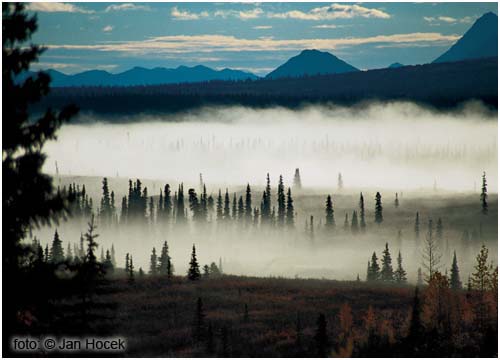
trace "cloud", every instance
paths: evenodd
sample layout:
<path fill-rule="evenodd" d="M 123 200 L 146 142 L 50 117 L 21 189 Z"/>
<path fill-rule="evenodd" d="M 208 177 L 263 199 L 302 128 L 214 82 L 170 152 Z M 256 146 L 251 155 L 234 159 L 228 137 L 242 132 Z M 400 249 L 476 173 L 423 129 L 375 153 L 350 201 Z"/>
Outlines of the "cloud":
<path fill-rule="evenodd" d="M 456 18 L 448 16 L 444 16 L 430 17 L 424 16 L 423 19 L 427 22 L 432 25 L 436 25 L 442 22 L 449 24 L 464 23 L 468 24 L 473 22 L 474 18 L 470 16 L 466 16 L 462 18 Z"/>
<path fill-rule="evenodd" d="M 85 71 L 88 70 L 93 70 L 97 69 L 110 71 L 115 69 L 119 66 L 115 64 L 82 64 L 68 63 L 46 62 L 40 62 L 32 64 L 32 70 L 43 70 L 54 69 L 60 71 L 62 71 L 67 74 Z"/>
<path fill-rule="evenodd" d="M 90 14 L 95 13 L 95 11 L 82 8 L 73 4 L 67 3 L 57 3 L 53 2 L 49 3 L 35 2 L 27 5 L 27 9 L 32 11 L 45 12 L 50 12 L 48 13 L 58 12 L 77 13 Z"/>
<path fill-rule="evenodd" d="M 263 30 L 272 29 L 272 26 L 268 25 L 263 25 L 259 26 L 254 26 L 253 29 L 259 30 Z"/>
<path fill-rule="evenodd" d="M 105 26 L 102 30 L 104 32 L 111 32 L 113 30 L 113 26 L 109 25 Z"/>
<path fill-rule="evenodd" d="M 218 10 L 214 12 L 213 12 L 212 16 L 214 17 L 218 17 L 226 19 L 227 18 L 231 17 L 238 18 L 242 20 L 247 20 L 256 19 L 260 17 L 265 12 L 260 8 L 253 8 L 255 9 L 237 11 L 239 10 Z"/>
<path fill-rule="evenodd" d="M 144 5 L 139 5 L 131 3 L 124 3 L 120 4 L 114 4 L 107 7 L 106 6 L 105 12 L 120 11 L 151 11 L 151 10 L 150 6 Z"/>
<path fill-rule="evenodd" d="M 417 33 L 385 35 L 331 39 L 275 39 L 271 37 L 263 37 L 256 39 L 247 39 L 224 35 L 175 35 L 155 37 L 140 41 L 130 41 L 98 44 L 92 45 L 45 45 L 52 49 L 80 50 L 90 50 L 106 52 L 120 52 L 138 55 L 168 53 L 166 54 L 229 52 L 246 51 L 256 52 L 261 51 L 298 51 L 311 48 L 330 51 L 342 48 L 368 44 L 382 45 L 387 44 L 407 44 L 420 47 L 425 46 L 448 45 L 459 39 L 460 35 L 446 35 L 435 32 Z"/>
<path fill-rule="evenodd" d="M 258 18 L 262 13 L 263 15 L 263 10 L 259 8 L 255 8 L 255 9 L 244 11 L 239 11 L 238 13 L 238 17 L 243 20 L 252 19 L 254 19 Z"/>
<path fill-rule="evenodd" d="M 171 8 L 171 16 L 176 20 L 198 20 L 202 18 L 206 18 L 210 15 L 206 11 L 198 13 L 194 13 L 187 11 L 180 10 L 176 7 Z"/>
<path fill-rule="evenodd" d="M 320 25 L 312 26 L 312 28 L 323 29 L 333 29 L 342 28 L 346 26 L 344 25 L 327 24 L 324 24 Z"/>
<path fill-rule="evenodd" d="M 339 4 L 330 4 L 332 5 L 314 8 L 307 12 L 304 12 L 299 10 L 295 10 L 279 13 L 269 13 L 267 17 L 282 19 L 294 19 L 316 21 L 338 19 L 349 19 L 357 17 L 370 18 L 376 18 L 387 19 L 391 17 L 391 15 L 381 10 L 373 8 L 367 8 L 359 5 Z"/>
<path fill-rule="evenodd" d="M 438 18 L 438 19 L 444 22 L 449 23 L 453 23 L 457 21 L 458 20 L 452 17 L 442 16 L 441 16 L 439 17 Z"/>

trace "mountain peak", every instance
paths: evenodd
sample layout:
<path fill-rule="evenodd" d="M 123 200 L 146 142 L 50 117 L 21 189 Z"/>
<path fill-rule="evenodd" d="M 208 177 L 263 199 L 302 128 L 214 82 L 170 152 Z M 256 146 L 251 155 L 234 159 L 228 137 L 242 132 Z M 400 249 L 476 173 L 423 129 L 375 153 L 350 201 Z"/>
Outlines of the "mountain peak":
<path fill-rule="evenodd" d="M 467 32 L 447 51 L 435 60 L 432 62 L 437 63 L 458 61 L 481 58 L 494 57 L 498 57 L 498 17 L 494 12 L 489 12 L 484 14 L 479 18 L 475 22 Z"/>
<path fill-rule="evenodd" d="M 343 73 L 355 71 L 359 71 L 358 69 L 345 62 L 328 52 L 324 52 L 314 49 L 307 49 L 300 52 L 300 54 L 291 58 L 286 62 L 270 73 L 265 78 L 297 77 L 308 75 L 327 74 Z"/>
<path fill-rule="evenodd" d="M 395 62 L 391 64 L 387 67 L 390 68 L 399 68 L 404 66 L 406 66 L 398 62 Z"/>

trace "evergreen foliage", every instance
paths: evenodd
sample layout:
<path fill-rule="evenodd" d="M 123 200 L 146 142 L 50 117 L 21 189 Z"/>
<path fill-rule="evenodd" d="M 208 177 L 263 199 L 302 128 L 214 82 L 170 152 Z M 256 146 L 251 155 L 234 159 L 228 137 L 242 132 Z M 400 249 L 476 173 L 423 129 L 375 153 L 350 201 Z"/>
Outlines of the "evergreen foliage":
<path fill-rule="evenodd" d="M 383 221 L 383 210 L 381 198 L 381 194 L 378 192 L 376 193 L 375 202 L 375 221 L 377 224 L 381 224 Z"/>
<path fill-rule="evenodd" d="M 189 265 L 188 275 L 188 279 L 192 281 L 195 281 L 200 279 L 201 275 L 199 265 L 197 260 L 196 253 L 195 245 L 193 243 L 191 258 Z"/>
<path fill-rule="evenodd" d="M 331 229 L 335 226 L 334 213 L 333 205 L 331 195 L 327 196 L 326 204 L 326 208 L 325 210 L 326 214 L 326 218 L 325 225 L 327 229 Z"/>

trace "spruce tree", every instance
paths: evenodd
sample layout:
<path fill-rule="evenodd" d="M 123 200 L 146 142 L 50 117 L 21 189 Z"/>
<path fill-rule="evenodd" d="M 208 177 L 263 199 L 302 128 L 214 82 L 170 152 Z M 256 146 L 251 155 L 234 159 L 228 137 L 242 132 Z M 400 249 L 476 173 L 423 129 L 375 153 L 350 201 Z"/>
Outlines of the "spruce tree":
<path fill-rule="evenodd" d="M 157 222 L 159 223 L 163 223 L 164 221 L 164 215 L 163 208 L 164 204 L 163 195 L 163 191 L 160 187 L 160 192 L 158 201 L 157 210 Z"/>
<path fill-rule="evenodd" d="M 106 274 L 112 274 L 114 270 L 114 266 L 112 260 L 111 255 L 109 250 L 106 251 L 105 259 L 103 264 L 104 270 Z"/>
<path fill-rule="evenodd" d="M 406 272 L 403 268 L 402 263 L 402 258 L 400 250 L 398 253 L 397 262 L 397 268 L 395 272 L 394 273 L 394 279 L 396 283 L 401 285 L 407 283 L 407 276 Z"/>
<path fill-rule="evenodd" d="M 258 208 L 255 208 L 253 212 L 253 226 L 257 228 L 259 225 L 259 223 L 260 213 Z"/>
<path fill-rule="evenodd" d="M 327 357 L 329 349 L 329 341 L 327 333 L 327 325 L 325 315 L 321 312 L 318 317 L 316 330 L 314 338 L 316 342 L 317 357 Z"/>
<path fill-rule="evenodd" d="M 202 213 L 199 201 L 196 193 L 194 189 L 192 188 L 188 190 L 188 199 L 189 207 L 192 213 L 192 218 L 194 222 L 198 222 L 200 221 L 202 217 Z"/>
<path fill-rule="evenodd" d="M 243 198 L 241 195 L 238 200 L 238 207 L 237 211 L 238 217 L 238 221 L 241 223 L 243 223 L 245 219 L 245 210 L 244 205 Z"/>
<path fill-rule="evenodd" d="M 219 190 L 217 199 L 216 212 L 216 219 L 219 223 L 220 222 L 223 220 L 223 202 L 220 188 Z"/>
<path fill-rule="evenodd" d="M 422 339 L 424 328 L 421 318 L 421 309 L 419 295 L 419 286 L 416 286 L 412 309 L 412 312 L 407 340 L 412 348 L 418 349 L 422 344 Z"/>
<path fill-rule="evenodd" d="M 483 172 L 482 181 L 481 196 L 480 196 L 482 212 L 485 215 L 489 214 L 488 213 L 488 208 L 487 197 L 488 199 L 487 190 L 487 185 L 486 174 L 487 173 Z"/>
<path fill-rule="evenodd" d="M 165 241 L 162 248 L 159 260 L 159 271 L 160 275 L 164 275 L 168 278 L 170 278 L 173 274 L 173 268 L 170 256 L 169 255 L 169 250 L 167 241 Z"/>
<path fill-rule="evenodd" d="M 386 243 L 382 258 L 382 267 L 380 275 L 380 279 L 385 282 L 393 282 L 394 280 L 394 276 L 392 264 L 392 260 L 389 249 L 388 244 L 389 243 Z"/>
<path fill-rule="evenodd" d="M 171 216 L 173 206 L 172 205 L 171 194 L 170 185 L 166 184 L 164 188 L 163 197 L 164 204 L 163 205 L 163 211 L 164 217 L 167 221 Z"/>
<path fill-rule="evenodd" d="M 455 250 L 454 252 L 453 259 L 451 268 L 450 281 L 450 286 L 452 290 L 460 290 L 462 289 L 462 285 L 460 279 L 459 269 Z"/>
<path fill-rule="evenodd" d="M 194 281 L 199 280 L 201 276 L 199 265 L 196 256 L 196 252 L 195 245 L 193 244 L 191 257 L 189 270 L 188 271 L 188 278 L 189 280 Z"/>
<path fill-rule="evenodd" d="M 471 276 L 471 281 L 472 289 L 480 291 L 482 293 L 487 289 L 490 278 L 490 274 L 487 262 L 488 260 L 488 250 L 483 243 L 481 247 L 480 251 L 476 258 L 476 265 L 474 266 L 475 272 Z"/>
<path fill-rule="evenodd" d="M 106 177 L 104 177 L 102 181 L 102 197 L 101 202 L 100 213 L 101 223 L 104 225 L 108 225 L 110 224 L 111 216 L 111 200 L 109 191 L 108 182 Z"/>
<path fill-rule="evenodd" d="M 249 225 L 252 221 L 252 202 L 251 189 L 249 183 L 248 183 L 246 188 L 245 201 L 245 220 L 247 225 Z"/>
<path fill-rule="evenodd" d="M 416 239 L 418 240 L 420 236 L 420 225 L 419 212 L 416 212 L 414 228 L 415 236 Z"/>
<path fill-rule="evenodd" d="M 120 218 L 120 223 L 122 224 L 126 224 L 127 220 L 127 211 L 128 213 L 127 199 L 125 195 L 124 197 L 122 197 L 121 211 Z"/>
<path fill-rule="evenodd" d="M 215 262 L 212 262 L 210 265 L 209 271 L 211 276 L 216 277 L 222 275 L 220 270 L 218 266 L 217 266 Z"/>
<path fill-rule="evenodd" d="M 371 282 L 376 281 L 380 279 L 380 267 L 378 263 L 378 259 L 375 252 L 374 251 L 371 258 L 371 262 L 369 265 L 369 270 L 367 276 L 367 281 Z"/>
<path fill-rule="evenodd" d="M 301 190 L 302 186 L 300 174 L 300 172 L 299 168 L 296 168 L 295 170 L 293 186 L 295 190 Z"/>
<path fill-rule="evenodd" d="M 185 212 L 184 195 L 183 188 L 183 184 L 182 182 L 179 186 L 177 194 L 176 215 L 176 222 L 180 224 L 181 224 L 185 223 L 186 219 Z"/>
<path fill-rule="evenodd" d="M 205 264 L 203 267 L 203 277 L 205 278 L 209 278 L 210 274 L 210 269 L 209 265 Z"/>
<path fill-rule="evenodd" d="M 85 238 L 87 242 L 87 248 L 86 261 L 90 266 L 91 268 L 96 269 L 97 260 L 95 254 L 95 252 L 98 246 L 97 242 L 95 240 L 99 235 L 95 233 L 97 227 L 94 223 L 94 216 L 92 215 L 89 223 L 88 224 L 88 229 L 86 235 L 85 233 Z"/>
<path fill-rule="evenodd" d="M 238 218 L 238 211 L 237 200 L 236 193 L 233 194 L 232 207 L 232 219 L 236 221 Z"/>
<path fill-rule="evenodd" d="M 213 213 L 215 208 L 215 204 L 214 199 L 212 195 L 209 195 L 207 201 L 207 205 L 208 211 L 210 215 L 210 220 L 212 217 L 212 213 Z"/>
<path fill-rule="evenodd" d="M 397 208 L 399 207 L 399 201 L 398 194 L 396 191 L 395 196 L 394 206 Z"/>
<path fill-rule="evenodd" d="M 381 198 L 381 194 L 378 192 L 376 193 L 375 202 L 375 221 L 377 224 L 381 224 L 383 221 L 383 210 Z"/>
<path fill-rule="evenodd" d="M 116 215 L 115 198 L 114 191 L 111 191 L 110 198 L 110 213 L 109 218 L 110 216 L 110 223 L 112 224 L 116 223 Z"/>
<path fill-rule="evenodd" d="M 325 226 L 327 229 L 331 229 L 335 226 L 334 213 L 333 205 L 331 195 L 327 195 L 326 206 L 326 210 L 325 208 L 326 216 Z"/>
<path fill-rule="evenodd" d="M 125 272 L 128 277 L 130 265 L 130 257 L 129 253 L 127 253 L 125 259 Z"/>
<path fill-rule="evenodd" d="M 149 223 L 150 225 L 154 225 L 156 219 L 155 214 L 154 200 L 153 196 L 150 197 L 148 215 Z"/>
<path fill-rule="evenodd" d="M 360 209 L 360 228 L 362 232 L 364 232 L 366 227 L 365 215 L 365 211 L 364 198 L 362 193 L 360 193 L 359 207 Z"/>
<path fill-rule="evenodd" d="M 149 274 L 156 276 L 158 271 L 158 259 L 156 253 L 155 247 L 153 247 L 152 252 L 150 259 L 150 265 Z"/>
<path fill-rule="evenodd" d="M 294 227 L 294 209 L 293 200 L 290 187 L 289 189 L 288 187 L 287 195 L 286 206 L 286 224 L 289 229 L 293 229 Z"/>
<path fill-rule="evenodd" d="M 285 190 L 283 182 L 283 178 L 281 174 L 279 178 L 279 179 L 277 195 L 278 203 L 278 209 L 277 220 L 278 226 L 282 227 L 285 225 L 286 207 L 286 201 Z"/>
<path fill-rule="evenodd" d="M 135 281 L 134 268 L 132 255 L 131 254 L 129 258 L 128 275 L 128 281 L 129 283 L 133 283 Z M 142 268 L 141 269 L 142 271 Z"/>
<path fill-rule="evenodd" d="M 44 257 L 44 262 L 47 263 L 51 262 L 49 250 L 48 243 L 45 248 Z"/>
<path fill-rule="evenodd" d="M 353 234 L 357 234 L 358 230 L 358 220 L 357 213 L 354 209 L 351 220 L 351 231 Z"/>
<path fill-rule="evenodd" d="M 202 191 L 200 199 L 201 215 L 201 217 L 203 221 L 207 221 L 208 213 L 208 201 L 207 192 L 205 184 L 203 184 Z"/>
<path fill-rule="evenodd" d="M 338 190 L 342 190 L 344 185 L 343 182 L 342 174 L 340 172 L 338 175 Z"/>
<path fill-rule="evenodd" d="M 114 244 L 112 244 L 111 251 L 111 260 L 113 267 L 116 267 L 116 260 L 115 253 Z"/>
<path fill-rule="evenodd" d="M 343 229 L 346 230 L 349 228 L 349 224 L 348 215 L 349 214 L 345 213 L 345 217 L 344 222 Z"/>
<path fill-rule="evenodd" d="M 227 187 L 226 190 L 224 200 L 223 217 L 225 221 L 229 221 L 231 220 L 230 207 L 230 200 L 229 195 Z"/>
<path fill-rule="evenodd" d="M 55 231 L 53 240 L 50 252 L 50 259 L 52 263 L 57 264 L 64 262 L 65 258 L 64 257 L 64 253 L 62 245 L 62 242 L 59 236 L 57 229 Z"/>

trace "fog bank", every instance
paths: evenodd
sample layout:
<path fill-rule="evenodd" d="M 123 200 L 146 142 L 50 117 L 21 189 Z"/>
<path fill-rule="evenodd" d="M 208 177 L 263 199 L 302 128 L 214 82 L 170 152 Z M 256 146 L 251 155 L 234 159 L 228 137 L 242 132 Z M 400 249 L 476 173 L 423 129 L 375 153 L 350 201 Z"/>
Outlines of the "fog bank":
<path fill-rule="evenodd" d="M 408 103 L 373 104 L 362 107 L 310 107 L 295 111 L 279 108 L 260 110 L 237 107 L 208 108 L 197 112 L 158 117 L 141 116 L 120 124 L 104 123 L 105 118 L 93 117 L 81 119 L 92 124 L 66 125 L 60 130 L 58 140 L 47 145 L 48 160 L 44 171 L 54 174 L 56 161 L 59 174 L 154 179 L 176 182 L 197 183 L 200 172 L 207 184 L 240 185 L 247 183 L 262 185 L 267 171 L 275 176 L 283 173 L 286 184 L 291 184 L 294 168 L 300 168 L 304 187 L 335 187 L 338 173 L 342 173 L 345 186 L 354 188 L 407 189 L 432 188 L 434 184 L 443 189 L 458 191 L 472 191 L 479 186 L 482 172 L 487 171 L 491 191 L 497 191 L 497 116 L 472 103 L 459 111 L 440 113 Z"/>

